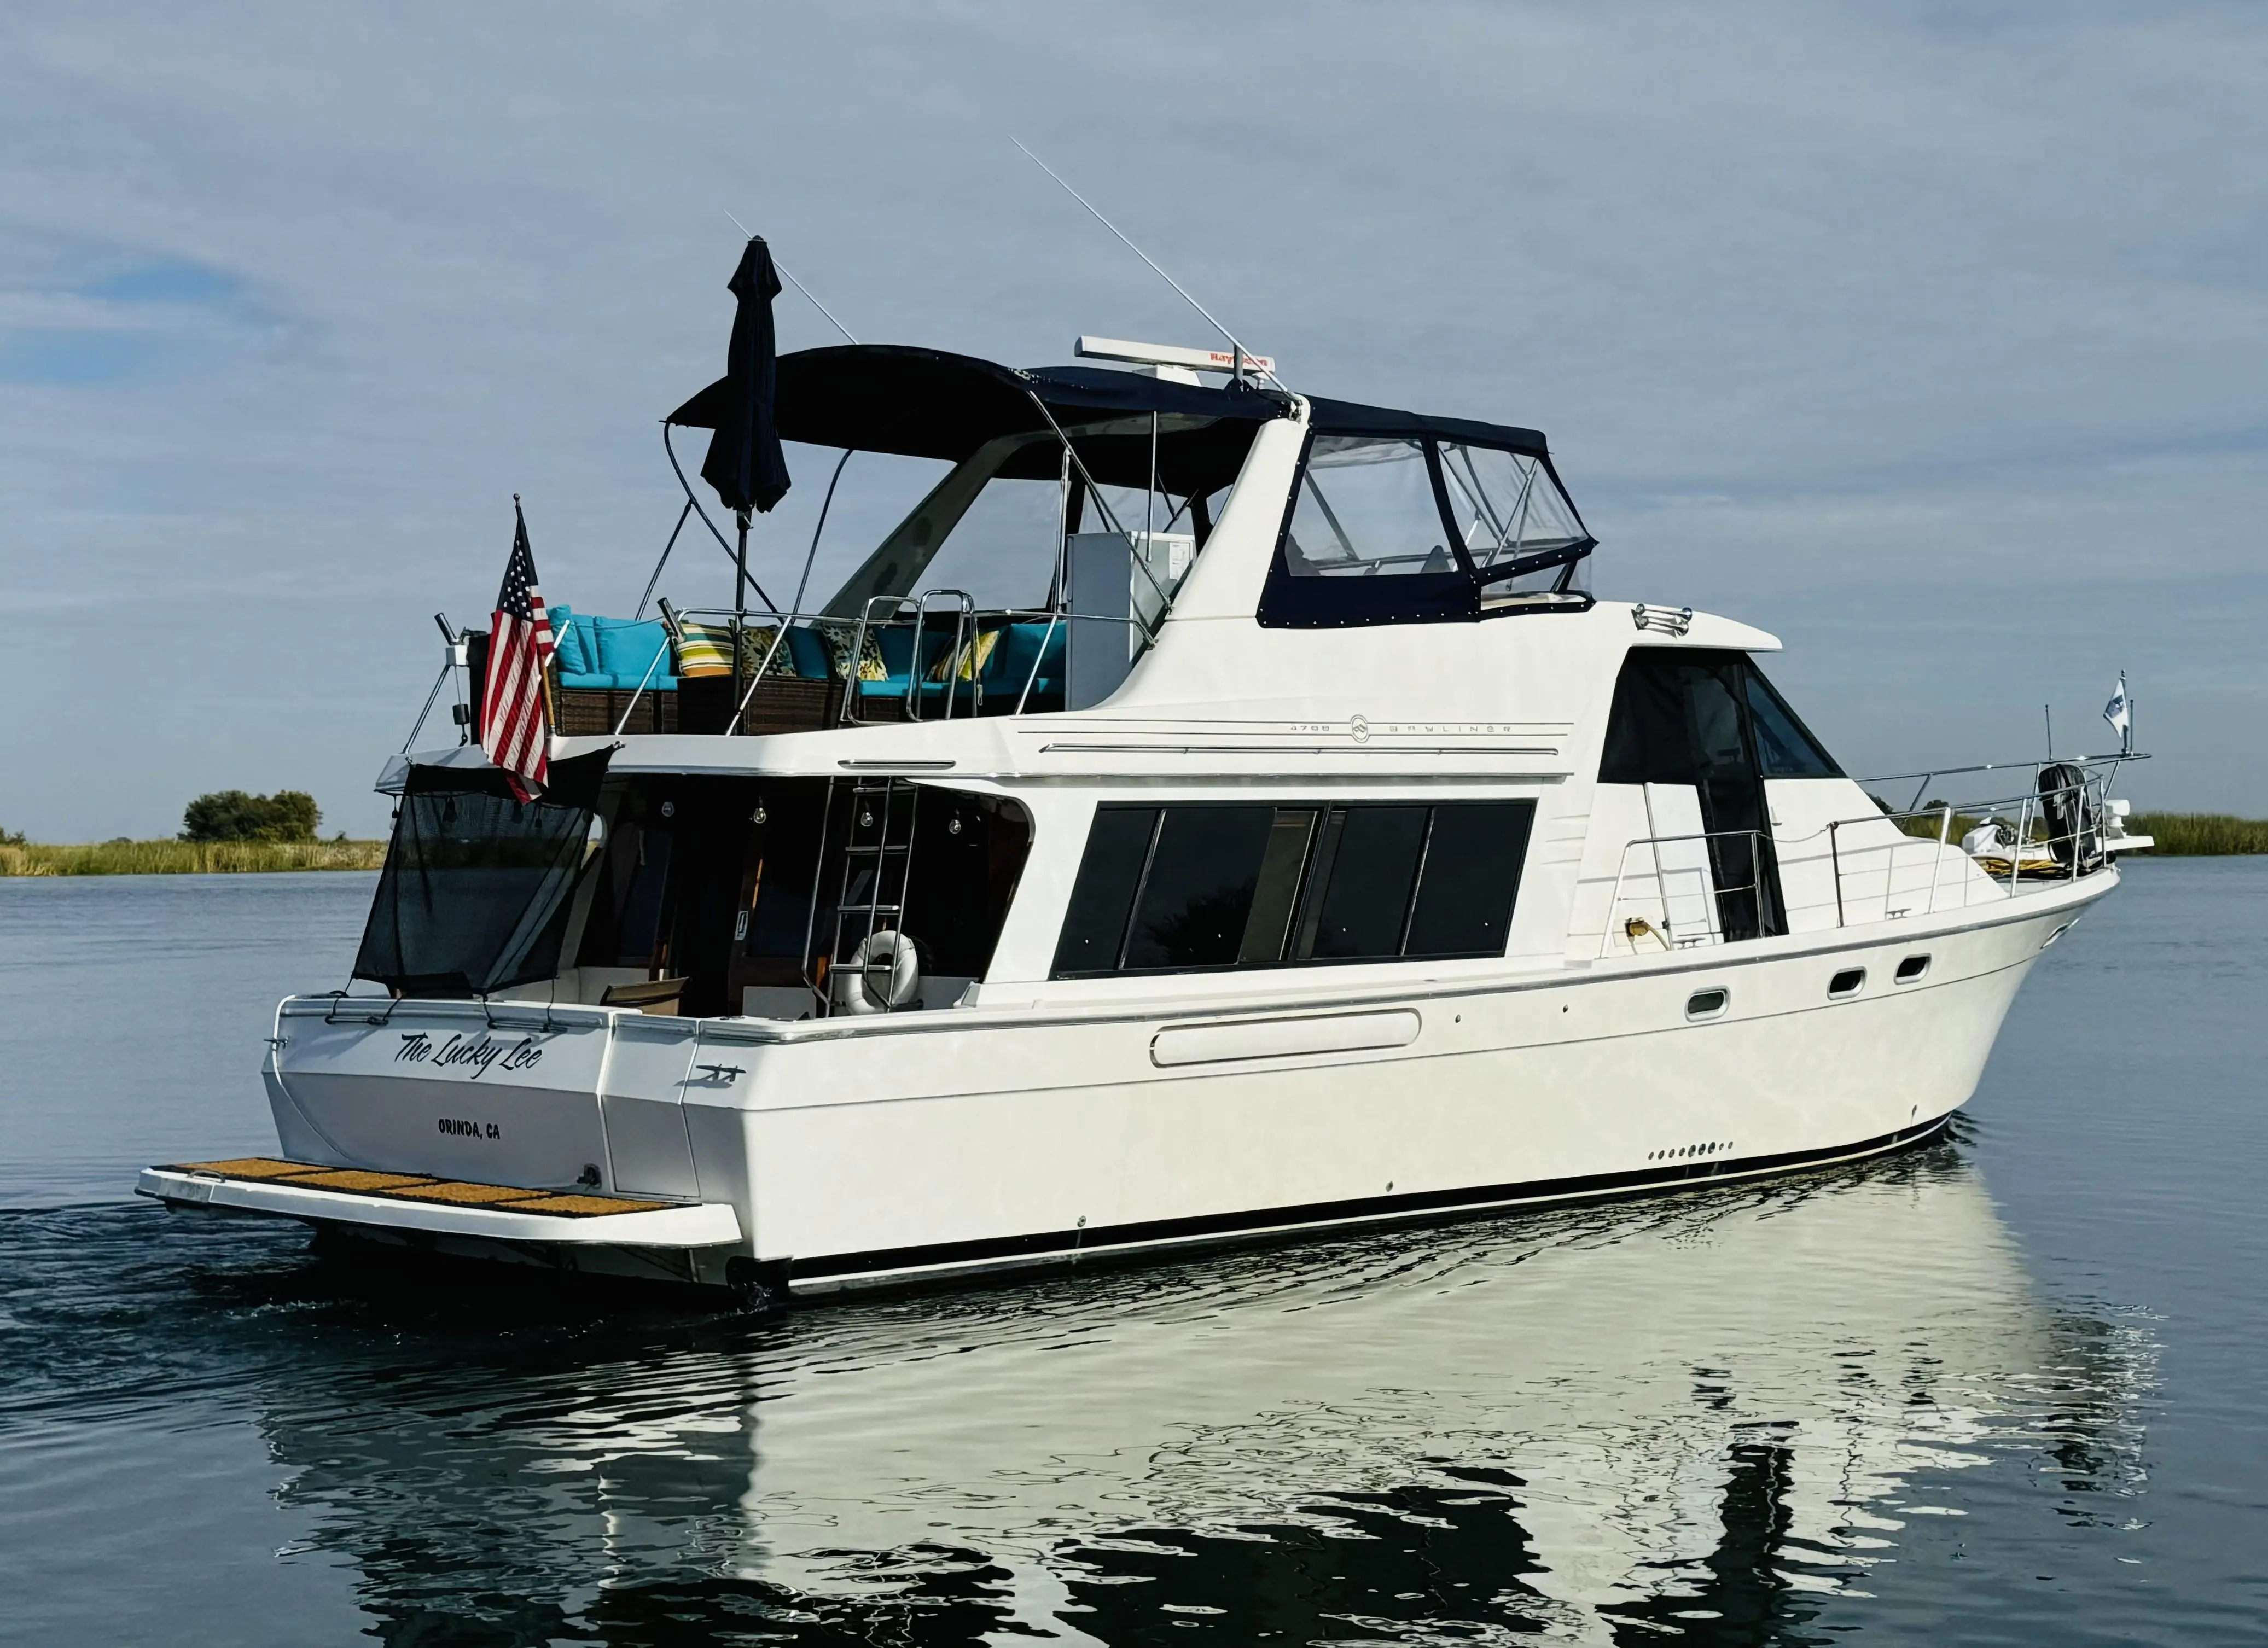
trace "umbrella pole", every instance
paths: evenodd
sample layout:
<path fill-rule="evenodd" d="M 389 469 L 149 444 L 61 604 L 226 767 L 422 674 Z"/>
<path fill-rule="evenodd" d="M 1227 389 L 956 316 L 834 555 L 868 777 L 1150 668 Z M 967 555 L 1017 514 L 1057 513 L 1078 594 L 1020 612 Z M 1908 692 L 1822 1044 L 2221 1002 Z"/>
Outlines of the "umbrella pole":
<path fill-rule="evenodd" d="M 742 690 L 741 672 L 747 577 L 747 566 L 749 519 L 747 512 L 742 510 L 736 511 L 737 528 L 735 613 L 733 634 L 733 703 L 735 707 L 733 718 L 723 732 L 735 732 Z"/>

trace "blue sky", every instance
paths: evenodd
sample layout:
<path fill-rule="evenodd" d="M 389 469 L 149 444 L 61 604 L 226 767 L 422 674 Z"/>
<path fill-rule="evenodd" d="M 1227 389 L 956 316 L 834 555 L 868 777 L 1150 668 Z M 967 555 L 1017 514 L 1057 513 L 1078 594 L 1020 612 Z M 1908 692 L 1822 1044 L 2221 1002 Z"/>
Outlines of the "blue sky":
<path fill-rule="evenodd" d="M 2268 15 L 2247 7 L 1428 4 L 1392 5 L 24 9 L 0 22 L 0 630 L 19 695 L 0 740 L 0 823 L 53 840 L 169 833 L 200 790 L 300 786 L 357 834 L 384 820 L 370 779 L 404 735 L 438 660 L 430 614 L 484 614 L 523 493 L 548 593 L 587 610 L 628 609 L 677 508 L 653 421 L 722 364 L 738 214 L 865 339 L 932 343 L 1026 364 L 1063 360 L 1080 331 L 1204 342 L 1195 316 L 1014 151 L 1012 131 L 1049 158 L 1303 388 L 1543 427 L 1595 532 L 1602 592 L 1730 612 L 1784 636 L 1774 673 L 1847 765 L 1864 772 L 2036 754 L 2043 701 L 2079 742 L 2124 666 L 2155 761 L 2132 781 L 2139 803 L 2268 812 Z M 792 563 L 823 481 L 807 463 L 760 553 Z M 666 583 L 685 605 L 726 598 L 721 559 L 690 550 Z M 834 336 L 792 291 L 779 309 L 788 348 Z"/>

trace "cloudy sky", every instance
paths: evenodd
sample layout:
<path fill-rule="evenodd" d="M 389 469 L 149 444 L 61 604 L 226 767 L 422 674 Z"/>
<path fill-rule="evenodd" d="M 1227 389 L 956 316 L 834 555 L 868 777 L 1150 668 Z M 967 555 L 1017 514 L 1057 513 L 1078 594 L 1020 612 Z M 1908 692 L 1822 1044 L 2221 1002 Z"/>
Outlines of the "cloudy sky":
<path fill-rule="evenodd" d="M 2268 585 L 2267 12 L 2241 5 L 1241 5 L 205 7 L 13 7 L 0 26 L 0 632 L 13 692 L 0 738 L 0 823 L 50 840 L 171 833 L 188 797 L 213 787 L 311 789 L 334 826 L 375 834 L 385 813 L 369 783 L 408 729 L 439 660 L 431 613 L 484 616 L 523 493 L 548 593 L 586 610 L 629 611 L 678 508 L 655 419 L 722 367 L 738 214 L 862 339 L 928 343 L 1028 365 L 1065 360 L 1079 331 L 1204 343 L 1197 319 L 1011 146 L 1031 143 L 1306 390 L 1543 427 L 1597 535 L 1602 593 L 1724 610 L 1783 635 L 1775 675 L 1853 771 L 2036 755 L 2047 701 L 2063 747 L 2107 739 L 2097 713 L 2124 666 L 2155 761 L 2130 784 L 2141 804 L 2268 813 Z M 760 557 L 780 580 L 823 477 L 808 455 Z M 690 545 L 664 585 L 688 605 L 727 599 L 721 556 Z M 779 308 L 785 348 L 829 342 L 828 323 L 791 291 Z"/>

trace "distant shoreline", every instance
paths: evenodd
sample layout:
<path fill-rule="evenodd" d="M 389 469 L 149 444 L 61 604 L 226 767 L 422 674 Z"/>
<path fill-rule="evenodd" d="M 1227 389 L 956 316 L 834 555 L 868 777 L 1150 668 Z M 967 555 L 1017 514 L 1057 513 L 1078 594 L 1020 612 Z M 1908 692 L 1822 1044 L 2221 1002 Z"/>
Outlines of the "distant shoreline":
<path fill-rule="evenodd" d="M 2144 857 L 2238 856 L 2268 853 L 2268 820 L 2245 819 L 2225 813 L 2153 812 L 2134 813 L 2126 820 L 2129 832 L 2151 836 L 2154 843 Z"/>
<path fill-rule="evenodd" d="M 337 870 L 372 871 L 382 867 L 387 844 L 382 841 L 280 842 L 193 842 L 173 840 L 72 844 L 0 845 L 0 877 L 55 877 L 126 874 L 249 873 Z"/>
<path fill-rule="evenodd" d="M 377 840 L 296 842 L 199 842 L 160 840 L 74 844 L 0 845 L 0 878 L 140 874 L 250 873 L 340 870 L 373 871 L 383 867 L 387 842 Z M 2132 833 L 2154 836 L 2155 844 L 2139 857 L 2173 857 L 2268 854 L 2268 820 L 2248 820 L 2225 814 L 2150 813 L 2134 814 L 2127 822 Z"/>

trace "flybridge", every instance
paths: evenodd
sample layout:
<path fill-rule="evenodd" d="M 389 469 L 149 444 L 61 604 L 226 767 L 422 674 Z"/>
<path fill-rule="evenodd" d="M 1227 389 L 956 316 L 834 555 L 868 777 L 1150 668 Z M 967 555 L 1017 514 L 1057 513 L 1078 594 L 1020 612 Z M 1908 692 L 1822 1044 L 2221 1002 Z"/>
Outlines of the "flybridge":
<path fill-rule="evenodd" d="M 1099 336 L 1082 335 L 1077 340 L 1076 355 L 1082 358 L 1100 359 L 1188 372 L 1212 372 L 1234 373 L 1241 370 L 1273 376 L 1277 361 L 1271 357 L 1244 352 L 1240 362 L 1236 351 L 1142 343 Z"/>

